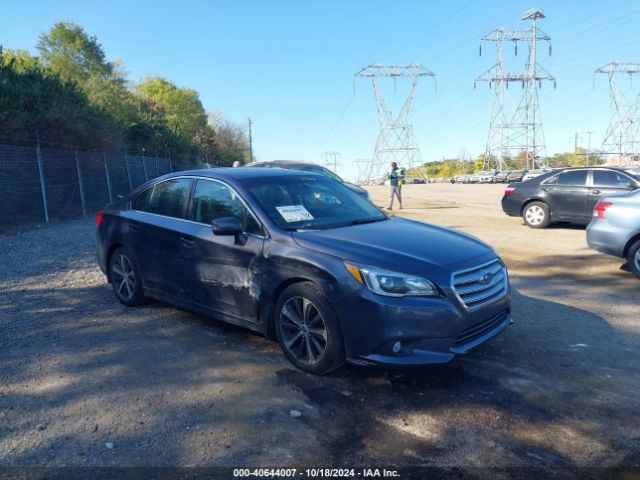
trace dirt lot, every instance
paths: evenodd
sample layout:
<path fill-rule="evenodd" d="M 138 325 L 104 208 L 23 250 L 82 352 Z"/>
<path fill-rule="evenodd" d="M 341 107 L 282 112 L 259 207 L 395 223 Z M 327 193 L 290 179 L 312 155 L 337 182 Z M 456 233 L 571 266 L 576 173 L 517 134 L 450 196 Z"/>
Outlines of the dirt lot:
<path fill-rule="evenodd" d="M 311 377 L 291 368 L 276 344 L 243 330 L 156 303 L 134 310 L 118 304 L 95 264 L 92 220 L 81 220 L 34 230 L 0 239 L 0 466 L 326 466 L 446 466 L 471 471 L 477 467 L 520 467 L 619 466 L 640 464 L 640 281 L 618 268 L 622 262 L 587 249 L 584 229 L 564 226 L 538 231 L 526 228 L 519 219 L 506 217 L 499 208 L 502 186 L 468 185 L 406 185 L 404 216 L 457 228 L 477 236 L 494 246 L 509 266 L 514 291 L 513 312 L 516 323 L 502 336 L 448 365 L 401 371 L 347 367 L 328 377 Z M 371 193 L 381 205 L 386 199 L 386 189 L 375 187 Z"/>

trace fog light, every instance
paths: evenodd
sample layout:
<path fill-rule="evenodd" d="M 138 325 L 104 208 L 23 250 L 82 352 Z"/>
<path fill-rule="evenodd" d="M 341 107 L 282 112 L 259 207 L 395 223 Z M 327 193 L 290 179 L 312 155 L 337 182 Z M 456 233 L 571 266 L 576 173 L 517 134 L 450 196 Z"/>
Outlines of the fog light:
<path fill-rule="evenodd" d="M 398 353 L 401 351 L 402 345 L 400 341 L 398 341 L 394 343 L 392 347 L 392 352 L 394 353 Z"/>

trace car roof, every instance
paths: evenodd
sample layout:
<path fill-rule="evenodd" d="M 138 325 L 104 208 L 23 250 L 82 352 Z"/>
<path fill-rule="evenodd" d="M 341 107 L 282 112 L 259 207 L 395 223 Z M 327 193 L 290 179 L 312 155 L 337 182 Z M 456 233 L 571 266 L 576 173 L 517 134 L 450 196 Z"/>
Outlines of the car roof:
<path fill-rule="evenodd" d="M 290 168 L 296 166 L 317 166 L 322 167 L 321 165 L 311 162 L 304 161 L 298 160 L 271 160 L 267 161 L 262 161 L 249 163 L 244 167 L 250 167 L 273 166 L 283 166 L 286 168 Z"/>
<path fill-rule="evenodd" d="M 540 183 L 548 178 L 564 172 L 575 170 L 597 170 L 601 169 L 610 170 L 614 170 L 626 173 L 627 175 L 632 174 L 630 172 L 626 171 L 618 166 L 602 165 L 598 165 L 596 166 L 568 167 L 560 167 L 544 173 L 531 180 L 536 183 Z"/>
<path fill-rule="evenodd" d="M 238 181 L 261 178 L 281 177 L 284 176 L 315 175 L 322 176 L 311 172 L 304 172 L 300 171 L 283 169 L 255 168 L 239 168 L 224 167 L 219 168 L 192 170 L 188 170 L 176 172 L 166 175 L 162 178 L 170 178 L 180 176 L 196 176 L 227 180 L 233 181 L 234 180 Z"/>

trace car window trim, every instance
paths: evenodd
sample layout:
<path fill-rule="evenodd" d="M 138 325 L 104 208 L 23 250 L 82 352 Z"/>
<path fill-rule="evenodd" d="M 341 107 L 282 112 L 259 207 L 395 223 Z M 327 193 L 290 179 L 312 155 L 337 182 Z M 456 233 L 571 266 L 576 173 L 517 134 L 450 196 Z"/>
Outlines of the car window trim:
<path fill-rule="evenodd" d="M 248 211 L 254 218 L 265 234 L 263 235 L 246 232 L 243 233 L 257 238 L 264 239 L 270 238 L 269 233 L 262 222 L 258 218 L 241 195 L 229 184 L 221 180 L 208 177 L 203 177 L 191 175 L 184 175 L 169 178 L 153 184 L 139 192 L 136 196 L 157 185 L 169 180 L 180 179 L 190 179 L 193 181 L 190 189 L 189 196 L 187 201 L 188 209 L 185 214 L 186 217 L 190 212 L 192 203 L 193 195 L 195 191 L 196 181 L 201 180 L 215 181 L 227 187 L 236 194 Z M 190 220 L 186 218 L 180 218 L 139 210 L 133 208 L 133 198 L 129 200 L 128 210 L 156 216 L 203 226 L 211 227 L 210 224 Z"/>

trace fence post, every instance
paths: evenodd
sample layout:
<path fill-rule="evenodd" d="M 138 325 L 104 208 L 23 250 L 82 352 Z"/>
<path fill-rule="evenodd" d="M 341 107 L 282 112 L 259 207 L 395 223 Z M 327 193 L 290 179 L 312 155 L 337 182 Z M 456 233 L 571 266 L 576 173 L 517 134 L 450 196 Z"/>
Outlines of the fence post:
<path fill-rule="evenodd" d="M 42 158 L 39 140 L 38 136 L 36 150 L 38 166 L 40 182 L 41 190 L 42 194 L 44 211 L 45 216 L 45 220 L 48 224 L 49 221 L 48 204 L 47 200 L 45 184 Z"/>
<path fill-rule="evenodd" d="M 83 217 L 86 217 L 86 208 L 84 192 L 83 183 L 78 151 L 76 148 L 75 153 L 75 160 L 77 172 L 78 181 L 80 197 Z"/>
<path fill-rule="evenodd" d="M 133 189 L 132 185 L 132 181 L 130 171 L 128 160 L 128 156 L 126 150 L 125 153 L 125 157 L 124 155 L 125 165 L 125 169 L 127 173 L 128 181 L 130 189 L 131 192 Z"/>
<path fill-rule="evenodd" d="M 144 153 L 144 148 L 142 151 L 142 159 L 143 169 L 145 177 L 145 182 L 148 181 L 147 169 L 146 164 Z"/>
<path fill-rule="evenodd" d="M 103 159 L 107 184 L 109 200 L 109 203 L 113 203 L 112 190 L 109 174 L 106 157 L 106 154 L 103 153 Z"/>
<path fill-rule="evenodd" d="M 170 156 L 168 157 L 169 163 L 170 172 L 173 172 L 171 157 Z"/>

